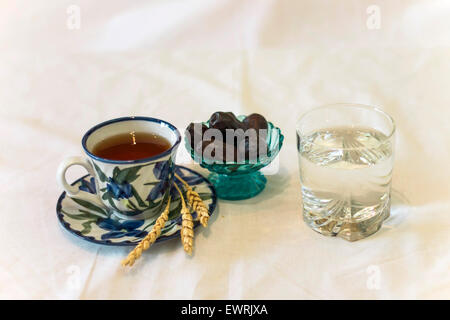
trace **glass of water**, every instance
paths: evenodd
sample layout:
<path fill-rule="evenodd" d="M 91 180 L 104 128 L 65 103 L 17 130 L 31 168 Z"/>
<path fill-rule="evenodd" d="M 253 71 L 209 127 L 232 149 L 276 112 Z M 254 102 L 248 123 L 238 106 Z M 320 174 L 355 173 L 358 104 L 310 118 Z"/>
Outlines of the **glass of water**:
<path fill-rule="evenodd" d="M 362 239 L 376 232 L 390 213 L 390 201 L 391 181 L 394 157 L 395 134 L 395 123 L 389 115 L 376 107 L 354 104 L 334 104 L 320 107 L 307 112 L 299 119 L 296 129 L 303 207 L 303 217 L 306 224 L 319 233 L 330 236 L 338 236 L 350 241 Z"/>

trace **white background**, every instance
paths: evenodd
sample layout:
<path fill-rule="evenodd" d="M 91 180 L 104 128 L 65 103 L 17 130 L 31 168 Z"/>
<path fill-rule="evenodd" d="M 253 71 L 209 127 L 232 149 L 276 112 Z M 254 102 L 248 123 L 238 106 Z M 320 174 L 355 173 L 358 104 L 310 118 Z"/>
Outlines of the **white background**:
<path fill-rule="evenodd" d="M 274 299 L 450 298 L 450 169 L 450 1 L 274 1 L 173 1 L 43 1 L 0 1 L 0 298 L 87 298 Z M 286 139 L 280 155 L 279 170 L 269 177 L 265 191 L 253 199 L 235 202 L 221 201 L 207 230 L 197 229 L 194 257 L 186 257 L 178 240 L 157 244 L 129 271 L 119 265 L 130 249 L 105 247 L 80 241 L 60 227 L 55 214 L 56 201 L 62 190 L 56 185 L 55 176 L 57 165 L 65 156 L 82 154 L 80 141 L 83 133 L 98 122 L 121 116 L 140 115 L 163 118 L 183 130 L 191 121 L 204 120 L 215 110 L 233 111 L 238 114 L 261 113 L 281 128 Z M 340 239 L 323 237 L 307 228 L 301 217 L 301 202 L 295 139 L 295 123 L 298 116 L 312 107 L 333 102 L 353 102 L 380 106 L 394 117 L 397 123 L 397 150 L 393 181 L 392 216 L 378 233 L 364 240 L 352 243 Z M 376 5 L 380 14 L 379 30 L 372 25 L 370 5 Z M 79 28 L 73 25 L 73 7 L 80 9 Z M 83 169 L 73 168 L 69 173 L 72 180 L 84 174 Z"/>

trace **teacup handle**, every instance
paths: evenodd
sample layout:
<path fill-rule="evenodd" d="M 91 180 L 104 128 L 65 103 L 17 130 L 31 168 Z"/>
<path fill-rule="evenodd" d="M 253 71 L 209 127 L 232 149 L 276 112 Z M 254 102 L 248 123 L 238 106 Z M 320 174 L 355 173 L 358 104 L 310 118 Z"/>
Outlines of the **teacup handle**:
<path fill-rule="evenodd" d="M 87 201 L 107 210 L 106 206 L 102 202 L 97 194 L 92 194 L 88 192 L 80 190 L 78 187 L 70 185 L 67 181 L 65 176 L 68 168 L 74 165 L 79 165 L 85 168 L 92 177 L 96 177 L 95 176 L 94 170 L 91 164 L 87 159 L 77 156 L 72 156 L 74 157 L 69 157 L 63 160 L 59 166 L 57 172 L 57 181 L 59 185 L 63 188 L 70 197 Z M 92 214 L 99 216 L 103 218 L 107 218 L 107 216 L 102 214 L 99 212 L 92 211 Z M 97 182 L 95 187 L 98 187 Z"/>

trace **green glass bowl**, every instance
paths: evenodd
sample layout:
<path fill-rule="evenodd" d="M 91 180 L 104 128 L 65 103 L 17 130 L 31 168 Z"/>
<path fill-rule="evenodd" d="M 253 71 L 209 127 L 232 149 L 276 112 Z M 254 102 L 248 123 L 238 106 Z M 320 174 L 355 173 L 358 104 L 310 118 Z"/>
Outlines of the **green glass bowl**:
<path fill-rule="evenodd" d="M 185 136 L 185 147 L 195 162 L 199 163 L 201 167 L 208 169 L 211 172 L 208 178 L 215 188 L 218 197 L 222 199 L 233 200 L 238 200 L 247 199 L 255 196 L 261 192 L 265 187 L 267 180 L 259 170 L 271 163 L 273 159 L 277 156 L 282 146 L 284 138 L 279 128 L 274 126 L 271 122 L 268 122 L 268 131 L 266 139 L 268 147 L 267 155 L 258 157 L 257 162 L 247 160 L 241 163 L 231 162 L 214 163 L 210 160 L 204 159 L 193 150 L 190 145 L 189 140 Z M 237 117 L 241 121 L 246 117 L 242 115 Z M 202 123 L 209 127 L 209 121 Z"/>

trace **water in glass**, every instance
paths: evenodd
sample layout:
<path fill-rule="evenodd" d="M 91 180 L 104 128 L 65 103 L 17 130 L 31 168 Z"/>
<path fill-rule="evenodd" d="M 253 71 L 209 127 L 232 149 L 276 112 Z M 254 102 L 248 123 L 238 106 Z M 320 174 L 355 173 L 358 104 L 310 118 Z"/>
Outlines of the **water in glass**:
<path fill-rule="evenodd" d="M 383 220 L 389 216 L 391 179 L 393 163 L 393 151 L 392 140 L 381 132 L 371 128 L 347 126 L 321 129 L 306 136 L 300 136 L 297 132 L 300 175 L 302 186 L 303 210 L 305 222 L 313 229 L 325 235 L 339 236 L 351 241 L 363 238 L 377 231 L 381 226 Z"/>

